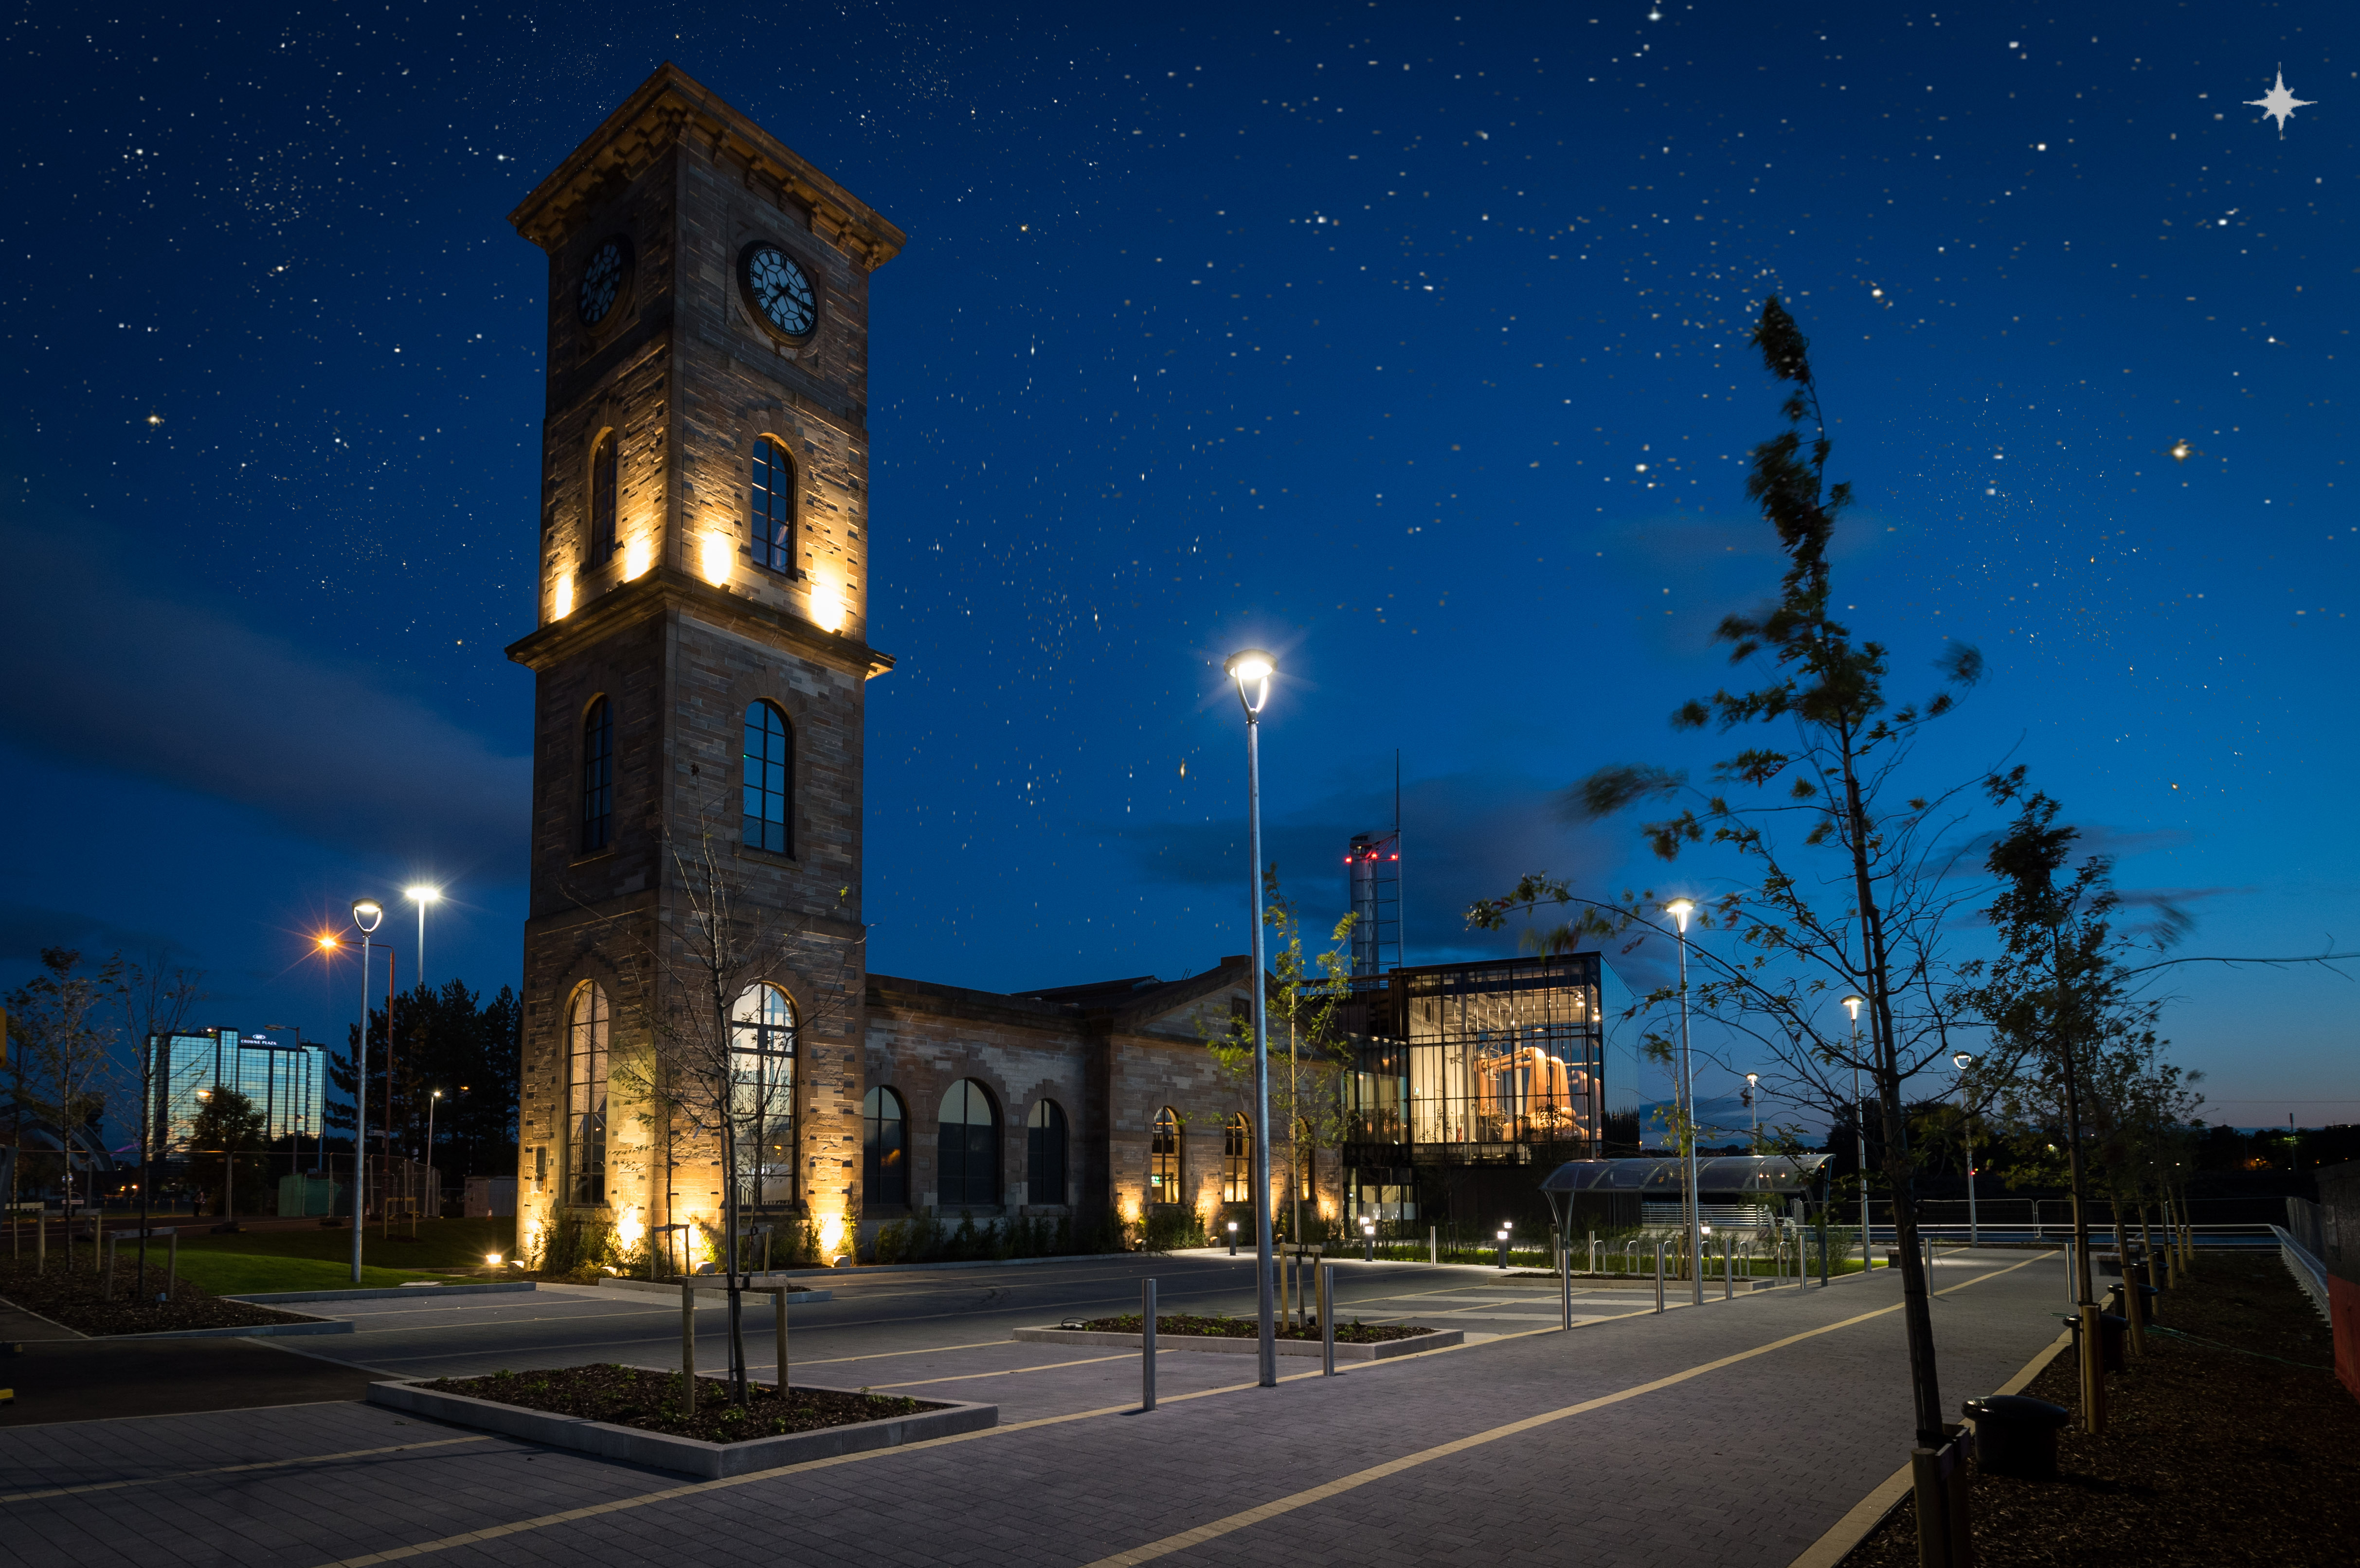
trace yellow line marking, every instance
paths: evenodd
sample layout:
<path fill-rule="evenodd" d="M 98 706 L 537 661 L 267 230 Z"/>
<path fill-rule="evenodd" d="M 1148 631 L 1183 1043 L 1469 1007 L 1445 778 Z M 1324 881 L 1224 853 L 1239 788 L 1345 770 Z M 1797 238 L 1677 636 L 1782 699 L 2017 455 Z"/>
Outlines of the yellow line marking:
<path fill-rule="evenodd" d="M 1120 1360 L 1136 1359 L 1135 1353 L 1125 1353 L 1118 1354 L 972 1374 L 956 1375 L 882 1385 L 870 1385 L 874 1389 L 908 1387 L 940 1382 L 975 1380 Z"/>
<path fill-rule="evenodd" d="M 258 1462 L 133 1479 L 80 1484 L 38 1490 L 0 1494 L 0 1503 L 11 1503 L 111 1491 L 137 1486 L 161 1485 L 193 1478 L 328 1463 L 489 1441 L 490 1434 L 484 1434 L 288 1459 Z"/>
<path fill-rule="evenodd" d="M 1437 1460 L 1579 1415 L 1670 1387 L 1808 1340 L 1900 1310 L 1905 1303 L 1896 1303 L 1710 1361 L 1647 1383 L 1514 1421 L 1395 1459 L 1092 1563 L 1086 1568 L 1131 1568 L 1214 1540 Z M 1998 1275 L 1985 1274 L 1950 1289 L 1960 1289 Z"/>
<path fill-rule="evenodd" d="M 836 1456 L 737 1476 L 686 1484 L 633 1497 L 615 1499 L 320 1564 L 318 1568 L 374 1568 L 377 1564 L 398 1562 L 667 1501 L 828 1468 L 1103 1417 L 1133 1413 L 1138 1405 L 1128 1403 L 1039 1418 L 904 1445 Z M 1899 1303 L 1825 1327 L 1817 1329 L 1647 1385 L 1514 1424 L 1447 1447 L 1454 1451 L 1583 1410 L 1618 1402 L 1806 1339 L 1901 1310 Z M 1171 1405 L 1258 1387 L 1258 1383 L 1240 1383 L 1163 1398 L 1158 1403 Z M 1176 1544 L 1153 1543 L 1128 1555 L 1104 1560 L 1108 1563 L 1147 1561 L 1188 1543 L 1176 1537 L 1168 1539 Z M 1355 1370 L 1373 1370 L 1434 1355 L 1445 1355 L 1477 1346 L 1460 1345 L 1415 1354 Z M 1443 1450 L 1433 1450 L 1382 1468 L 1383 1475 L 1439 1455 Z M 1552 1328 L 1500 1335 L 1483 1344 L 1562 1331 Z M 1282 1383 L 1323 1376 L 1316 1369 L 1279 1377 Z M 1227 1529 L 1207 1526 L 1203 1540 L 1229 1532 Z M 1994 1277 L 1992 1273 L 1950 1288 L 1957 1289 Z M 1267 1513 L 1288 1512 L 1288 1507 L 1268 1505 Z M 1335 1490 L 1349 1489 L 1342 1484 L 1330 1484 Z M 1367 1478 L 1376 1478 L 1377 1472 L 1366 1472 Z"/>

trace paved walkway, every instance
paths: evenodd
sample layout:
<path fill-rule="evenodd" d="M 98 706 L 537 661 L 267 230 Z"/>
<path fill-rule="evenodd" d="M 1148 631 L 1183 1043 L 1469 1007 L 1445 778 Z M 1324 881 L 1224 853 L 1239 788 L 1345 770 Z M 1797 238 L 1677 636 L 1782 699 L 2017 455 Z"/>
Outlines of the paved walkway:
<path fill-rule="evenodd" d="M 1252 1358 L 1172 1352 L 1159 1359 L 1159 1409 L 1137 1413 L 1137 1354 L 1009 1343 L 1008 1325 L 1054 1321 L 1033 1299 L 1135 1301 L 1136 1277 L 1155 1268 L 1167 1306 L 1234 1310 L 1245 1282 L 1228 1267 L 1166 1259 L 966 1275 L 878 1276 L 793 1317 L 798 1381 L 930 1391 L 999 1403 L 1003 1423 L 991 1432 L 705 1484 L 340 1403 L 0 1431 L 0 1536 L 27 1565 L 224 1562 L 271 1568 L 406 1561 L 454 1567 L 654 1555 L 672 1568 L 765 1557 L 940 1564 L 1444 1563 L 1784 1564 L 1904 1460 L 1910 1425 L 1896 1278 L 1878 1276 L 1652 1313 L 1652 1291 L 1584 1297 L 1594 1321 L 1561 1333 L 1550 1282 L 1482 1282 L 1460 1271 L 1365 1273 L 1343 1290 L 1345 1313 L 1446 1318 L 1491 1336 L 1462 1348 L 1318 1376 L 1315 1362 L 1282 1362 L 1280 1388 L 1254 1387 Z M 677 1307 L 546 1290 L 523 1299 L 349 1304 L 360 1329 L 334 1353 L 411 1374 L 596 1358 L 661 1363 L 664 1332 L 677 1354 Z M 2055 1255 L 1990 1253 L 1945 1262 L 1935 1310 L 1947 1404 L 1994 1388 L 2053 1338 L 2061 1266 Z"/>

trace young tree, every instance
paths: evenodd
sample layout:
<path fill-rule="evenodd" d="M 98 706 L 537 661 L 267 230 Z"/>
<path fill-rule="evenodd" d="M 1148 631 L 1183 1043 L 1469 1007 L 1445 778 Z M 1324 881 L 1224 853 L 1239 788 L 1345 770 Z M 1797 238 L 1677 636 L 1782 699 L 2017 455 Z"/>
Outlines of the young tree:
<path fill-rule="evenodd" d="M 140 1228 L 137 1249 L 137 1294 L 146 1299 L 148 1235 L 151 1218 L 152 1160 L 161 1116 L 155 1095 L 171 1036 L 184 1028 L 196 1003 L 202 999 L 203 971 L 169 964 L 163 953 L 151 952 L 146 959 L 126 965 L 122 994 L 126 1035 L 137 1052 L 137 1074 L 139 1091 Z"/>
<path fill-rule="evenodd" d="M 668 837 L 667 852 L 681 917 L 654 925 L 613 921 L 638 966 L 638 1030 L 617 1031 L 609 1080 L 617 1099 L 631 1102 L 673 1164 L 683 1142 L 702 1143 L 717 1153 L 723 1185 L 720 1250 L 727 1269 L 732 1398 L 746 1402 L 746 1358 L 743 1340 L 740 1211 L 790 1201 L 807 1171 L 793 1170 L 798 1061 L 809 1038 L 848 1018 L 858 1006 L 862 936 L 849 939 L 825 927 L 842 927 L 850 888 L 838 889 L 836 909 L 825 916 L 781 914 L 754 894 L 755 874 L 734 825 L 709 807 L 695 819 L 693 838 Z"/>
<path fill-rule="evenodd" d="M 72 1147 L 75 1130 L 94 1124 L 104 1107 L 104 1090 L 115 1072 L 112 1053 L 116 1030 L 104 1017 L 123 993 L 123 963 L 119 954 L 112 955 L 92 971 L 83 970 L 79 950 L 48 947 L 39 952 L 43 970 L 8 997 L 12 1113 L 17 1124 L 18 1164 L 23 1163 L 22 1129 L 27 1119 L 48 1124 L 59 1137 L 69 1212 L 72 1201 Z"/>
<path fill-rule="evenodd" d="M 1717 630 L 1733 665 L 1756 667 L 1761 684 L 1685 704 L 1672 718 L 1678 729 L 1778 726 L 1786 742 L 1745 747 L 1717 766 L 1710 790 L 1692 790 L 1685 775 L 1654 765 L 1604 767 L 1568 792 L 1572 814 L 1599 818 L 1647 800 L 1691 798 L 1676 815 L 1644 826 L 1649 846 L 1666 861 L 1704 843 L 1732 851 L 1751 872 L 1752 887 L 1719 898 L 1702 924 L 1737 931 L 1751 958 L 1724 958 L 1699 943 L 1690 955 L 1707 974 L 1695 997 L 1724 1026 L 1750 1037 L 1778 1069 L 1784 1096 L 1830 1109 L 1847 1100 L 1845 1075 L 1863 1069 L 1874 1086 L 1903 1280 L 1904 1311 L 1918 1442 L 1935 1448 L 1947 1442 L 1918 1228 L 1905 1096 L 1909 1079 L 1950 1053 L 1950 1033 L 1962 1022 L 1947 926 L 1969 894 L 1956 881 L 1956 790 L 1895 800 L 1919 728 L 1948 712 L 1982 670 L 1977 652 L 1953 643 L 1937 663 L 1944 688 L 1921 704 L 1894 707 L 1887 696 L 1888 649 L 1860 639 L 1833 615 L 1829 548 L 1851 487 L 1826 480 L 1830 445 L 1807 341 L 1775 296 L 1765 302 L 1751 338 L 1771 375 L 1791 387 L 1781 411 L 1787 429 L 1754 449 L 1746 489 L 1774 530 L 1788 565 L 1768 610 L 1725 617 Z M 1609 905 L 1577 897 L 1562 881 L 1537 875 L 1469 911 L 1472 925 L 1497 929 L 1511 913 L 1549 904 L 1580 905 L 1594 933 L 1633 940 L 1673 935 L 1646 894 Z M 1828 1000 L 1849 992 L 1862 997 L 1866 1037 L 1858 1043 L 1823 1016 Z M 1661 1006 L 1677 993 L 1666 988 L 1648 1001 Z"/>
<path fill-rule="evenodd" d="M 1345 1113 L 1340 1096 L 1341 1074 L 1350 1059 L 1350 1047 L 1336 1028 L 1336 1014 L 1351 994 L 1349 941 L 1357 916 L 1347 913 L 1333 929 L 1329 950 L 1306 959 L 1298 911 L 1281 891 L 1275 861 L 1264 872 L 1265 924 L 1280 939 L 1270 954 L 1272 1003 L 1266 1014 L 1274 1022 L 1283 1016 L 1288 1028 L 1285 1078 L 1273 1083 L 1273 1114 L 1288 1127 L 1287 1165 L 1292 1240 L 1303 1242 L 1302 1194 L 1307 1172 L 1315 1176 L 1318 1150 L 1343 1143 Z M 1216 1035 L 1206 1029 L 1200 1014 L 1197 1026 L 1224 1075 L 1250 1095 L 1254 1078 L 1251 1014 L 1232 1017 L 1225 1032 Z"/>

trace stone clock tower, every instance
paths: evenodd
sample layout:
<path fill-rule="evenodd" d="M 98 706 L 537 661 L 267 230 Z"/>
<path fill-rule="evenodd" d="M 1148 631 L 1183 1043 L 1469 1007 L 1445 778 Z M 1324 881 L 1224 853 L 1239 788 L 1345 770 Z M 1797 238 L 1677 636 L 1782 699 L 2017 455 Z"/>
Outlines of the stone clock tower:
<path fill-rule="evenodd" d="M 892 664 L 869 646 L 868 279 L 903 245 L 902 233 L 708 89 L 665 64 L 530 193 L 510 221 L 549 256 L 548 342 L 536 630 L 507 651 L 536 674 L 533 796 L 520 1103 L 519 1235 L 529 1247 L 564 1212 L 614 1225 L 628 1242 L 656 1230 L 666 1247 L 719 1220 L 726 1189 L 716 1138 L 661 1091 L 665 1042 L 694 999 L 696 920 L 714 883 L 681 871 L 709 849 L 743 925 L 774 934 L 776 960 L 730 979 L 750 1071 L 777 1085 L 753 1193 L 771 1217 L 815 1227 L 833 1255 L 859 1212 L 864 966 L 860 906 L 864 685 Z"/>

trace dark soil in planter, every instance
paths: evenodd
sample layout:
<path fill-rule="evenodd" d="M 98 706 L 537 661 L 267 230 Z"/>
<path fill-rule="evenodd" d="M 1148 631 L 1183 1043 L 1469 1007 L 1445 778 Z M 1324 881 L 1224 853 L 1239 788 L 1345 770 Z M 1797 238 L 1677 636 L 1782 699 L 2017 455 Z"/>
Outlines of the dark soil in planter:
<path fill-rule="evenodd" d="M 912 1398 L 795 1387 L 783 1398 L 770 1386 L 748 1383 L 748 1404 L 742 1409 L 730 1404 L 727 1381 L 699 1376 L 694 1416 L 683 1410 L 681 1376 L 610 1364 L 427 1381 L 428 1389 L 701 1441 L 726 1443 L 826 1429 L 947 1408 Z"/>
<path fill-rule="evenodd" d="M 243 1327 L 322 1321 L 300 1314 L 214 1297 L 181 1278 L 170 1300 L 160 1303 L 154 1299 L 164 1288 L 163 1265 L 151 1243 L 147 1300 L 137 1300 L 137 1270 L 127 1248 L 117 1267 L 113 1301 L 104 1299 L 104 1277 L 89 1271 L 87 1253 L 82 1254 L 81 1267 L 70 1271 L 60 1257 L 52 1255 L 46 1270 L 37 1273 L 29 1257 L 12 1265 L 0 1260 L 0 1299 L 85 1334 L 104 1336 L 209 1328 Z"/>
<path fill-rule="evenodd" d="M 1224 1338 L 1257 1338 L 1259 1331 L 1257 1320 L 1227 1316 L 1159 1315 L 1156 1320 L 1158 1335 Z M 1337 1325 L 1336 1337 L 1338 1343 L 1378 1343 L 1416 1337 L 1437 1332 L 1426 1326 L 1369 1325 L 1356 1321 Z M 1087 1321 L 1079 1326 L 1086 1332 L 1141 1333 L 1142 1322 L 1140 1313 Z M 1323 1338 L 1316 1319 L 1306 1327 L 1277 1326 L 1275 1338 L 1318 1343 Z"/>
<path fill-rule="evenodd" d="M 1974 1543 L 1979 1568 L 2070 1568 L 2117 1562 L 2149 1568 L 2212 1568 L 2223 1563 L 2267 1563 L 2277 1568 L 2353 1563 L 2360 1536 L 2360 1406 L 2333 1376 L 2330 1331 L 2274 1251 L 2245 1255 L 2200 1254 L 2193 1276 L 2158 1299 L 2158 1325 L 2216 1344 L 2150 1332 L 2145 1355 L 2108 1380 L 2107 1431 L 2092 1436 L 2070 1427 L 2060 1434 L 2060 1479 L 2043 1483 L 1976 1474 L 1973 1484 Z M 1844 1560 L 1843 1568 L 1916 1568 L 1918 1559 L 1914 1508 L 1907 1501 Z M 2079 1412 L 2077 1375 L 2070 1350 L 2052 1362 L 2025 1392 Z M 1946 1390 L 1952 1403 L 1982 1391 Z"/>

